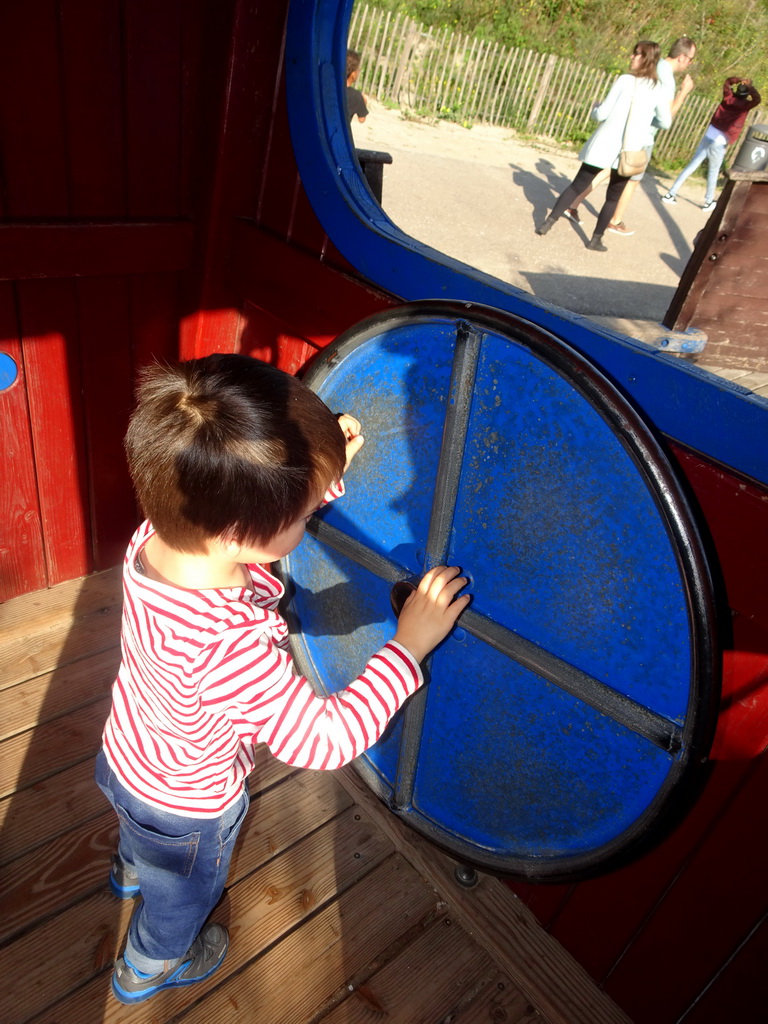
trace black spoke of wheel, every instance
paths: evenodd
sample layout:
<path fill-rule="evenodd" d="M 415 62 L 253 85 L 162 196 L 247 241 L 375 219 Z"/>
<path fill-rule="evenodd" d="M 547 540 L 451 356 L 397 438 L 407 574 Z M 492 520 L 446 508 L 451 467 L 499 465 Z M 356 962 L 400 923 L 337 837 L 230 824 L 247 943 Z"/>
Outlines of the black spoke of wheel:
<path fill-rule="evenodd" d="M 458 320 L 451 379 L 446 407 L 437 473 L 426 546 L 425 571 L 445 562 L 453 523 L 478 361 L 482 336 L 463 321 Z M 426 685 L 409 700 L 403 711 L 401 738 L 393 790 L 392 805 L 397 811 L 411 807 L 428 694 Z M 431 655 L 425 659 L 422 668 L 426 684 L 429 680 Z"/>
<path fill-rule="evenodd" d="M 462 614 L 461 626 L 468 632 L 531 671 L 570 694 L 666 751 L 676 753 L 682 745 L 682 731 L 679 726 L 533 643 L 494 621 L 468 609 Z"/>
<path fill-rule="evenodd" d="M 327 546 L 337 551 L 386 582 L 394 583 L 412 575 L 410 570 L 387 558 L 378 554 L 360 542 L 355 540 L 342 531 L 330 525 L 316 515 L 309 520 L 306 531 Z"/>
<path fill-rule="evenodd" d="M 445 562 L 454 518 L 460 476 L 466 444 L 470 413 L 482 337 L 465 322 L 459 321 L 447 404 L 427 540 L 425 570 Z"/>
<path fill-rule="evenodd" d="M 674 754 L 681 748 L 682 731 L 679 726 L 512 631 L 468 608 L 461 616 L 461 628 L 541 677 L 664 750 Z M 320 541 L 389 583 L 394 583 L 410 574 L 407 569 L 376 553 L 320 519 L 314 517 L 307 530 Z M 409 703 L 420 697 L 418 692 Z"/>

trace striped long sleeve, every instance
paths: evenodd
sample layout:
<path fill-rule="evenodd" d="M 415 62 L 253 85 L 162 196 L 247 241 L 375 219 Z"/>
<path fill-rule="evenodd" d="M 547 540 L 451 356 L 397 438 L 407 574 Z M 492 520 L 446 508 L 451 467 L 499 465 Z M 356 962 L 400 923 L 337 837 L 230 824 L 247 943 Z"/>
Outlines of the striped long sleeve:
<path fill-rule="evenodd" d="M 189 591 L 152 581 L 137 569 L 136 559 L 153 530 L 146 522 L 134 536 L 125 561 L 121 666 L 113 690 L 112 709 L 104 731 L 104 748 L 111 766 L 126 787 L 147 802 L 187 816 L 216 816 L 234 803 L 253 764 L 253 744 L 265 743 L 276 757 L 299 768 L 334 769 L 352 760 L 379 738 L 392 716 L 422 683 L 421 669 L 407 650 L 392 640 L 371 658 L 358 677 L 344 689 L 326 698 L 317 695 L 309 681 L 297 671 L 287 648 L 287 625 L 277 610 L 283 585 L 262 567 L 249 566 L 253 588 Z"/>

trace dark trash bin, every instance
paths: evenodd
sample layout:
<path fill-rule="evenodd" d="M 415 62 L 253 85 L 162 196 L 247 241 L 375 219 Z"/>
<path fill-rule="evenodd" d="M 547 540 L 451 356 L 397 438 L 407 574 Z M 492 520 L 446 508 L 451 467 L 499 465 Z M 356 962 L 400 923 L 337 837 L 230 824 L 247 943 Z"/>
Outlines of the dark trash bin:
<path fill-rule="evenodd" d="M 732 169 L 747 171 L 762 171 L 768 169 L 768 124 L 754 124 L 748 130 L 746 136 L 732 165 Z"/>
<path fill-rule="evenodd" d="M 383 164 L 392 164 L 392 155 L 385 152 L 356 149 L 355 152 L 363 174 L 376 201 L 381 205 L 382 201 L 383 179 Z"/>

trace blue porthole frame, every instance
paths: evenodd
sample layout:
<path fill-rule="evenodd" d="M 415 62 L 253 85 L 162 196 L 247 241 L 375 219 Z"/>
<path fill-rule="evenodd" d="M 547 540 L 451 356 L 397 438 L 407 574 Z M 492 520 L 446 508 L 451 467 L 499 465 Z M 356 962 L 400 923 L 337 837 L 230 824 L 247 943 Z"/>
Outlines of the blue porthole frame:
<path fill-rule="evenodd" d="M 18 380 L 19 372 L 17 363 L 8 353 L 0 352 L 0 392 L 10 389 Z"/>
<path fill-rule="evenodd" d="M 557 335 L 595 362 L 663 434 L 706 456 L 766 485 L 768 481 L 768 402 L 744 388 L 549 303 L 544 302 L 433 249 L 407 235 L 392 222 L 374 200 L 359 171 L 345 114 L 343 71 L 352 0 L 291 0 L 286 37 L 286 84 L 291 136 L 302 182 L 313 209 L 335 247 L 363 277 L 406 302 L 422 299 L 449 299 L 484 304 L 518 315 Z"/>

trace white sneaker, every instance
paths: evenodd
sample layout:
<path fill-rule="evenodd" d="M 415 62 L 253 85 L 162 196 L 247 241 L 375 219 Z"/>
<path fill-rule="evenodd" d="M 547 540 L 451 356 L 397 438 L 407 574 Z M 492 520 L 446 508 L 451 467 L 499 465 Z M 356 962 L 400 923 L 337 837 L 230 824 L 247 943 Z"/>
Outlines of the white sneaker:
<path fill-rule="evenodd" d="M 676 204 L 676 198 L 671 192 L 667 192 L 664 196 L 661 197 L 662 202 L 669 204 Z"/>
<path fill-rule="evenodd" d="M 717 201 L 713 200 L 708 203 L 703 204 L 701 208 L 703 212 L 711 212 L 716 206 L 716 202 Z"/>
<path fill-rule="evenodd" d="M 609 223 L 607 230 L 611 233 L 617 234 L 623 236 L 631 236 L 635 234 L 635 230 L 627 228 L 627 227 L 623 221 L 617 224 Z"/>

